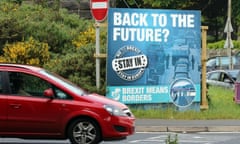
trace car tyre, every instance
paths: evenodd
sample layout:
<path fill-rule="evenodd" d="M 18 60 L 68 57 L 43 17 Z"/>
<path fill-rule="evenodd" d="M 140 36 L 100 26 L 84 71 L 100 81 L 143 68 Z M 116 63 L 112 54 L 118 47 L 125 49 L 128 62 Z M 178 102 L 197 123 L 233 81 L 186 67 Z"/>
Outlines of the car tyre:
<path fill-rule="evenodd" d="M 86 118 L 81 118 L 76 120 L 71 123 L 68 129 L 68 136 L 72 144 L 98 144 L 101 140 L 101 135 L 99 126 L 93 120 Z"/>

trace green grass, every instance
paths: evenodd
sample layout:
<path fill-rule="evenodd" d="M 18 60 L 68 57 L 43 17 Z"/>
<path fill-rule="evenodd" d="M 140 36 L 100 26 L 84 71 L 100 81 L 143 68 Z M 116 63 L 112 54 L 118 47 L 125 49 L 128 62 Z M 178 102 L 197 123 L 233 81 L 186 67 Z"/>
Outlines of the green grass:
<path fill-rule="evenodd" d="M 200 120 L 213 119 L 240 119 L 240 104 L 236 104 L 233 100 L 234 94 L 235 93 L 231 90 L 218 87 L 209 87 L 208 94 L 208 100 L 209 98 L 208 104 L 209 108 L 206 110 L 202 110 L 198 111 L 194 110 L 182 111 L 175 110 L 175 109 L 171 107 L 162 109 L 161 108 L 147 109 L 137 108 L 133 108 L 131 109 L 134 114 L 136 118 L 140 118 L 167 119 L 181 119 L 192 120 L 196 119 Z"/>

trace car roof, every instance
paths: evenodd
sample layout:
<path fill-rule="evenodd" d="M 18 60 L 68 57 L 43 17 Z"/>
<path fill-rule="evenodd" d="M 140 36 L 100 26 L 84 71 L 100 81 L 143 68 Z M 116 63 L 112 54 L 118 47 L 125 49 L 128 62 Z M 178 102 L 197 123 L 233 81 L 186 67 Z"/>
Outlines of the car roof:
<path fill-rule="evenodd" d="M 18 68 L 34 71 L 39 71 L 44 69 L 41 68 L 36 66 L 23 64 L 8 63 L 0 63 L 0 67 L 11 68 L 9 67 L 14 68 Z"/>
<path fill-rule="evenodd" d="M 236 72 L 240 71 L 239 69 L 231 69 L 233 70 L 225 69 L 219 69 L 215 70 L 207 72 L 207 73 L 216 72 L 228 72 L 226 73 L 231 72 Z"/>
<path fill-rule="evenodd" d="M 212 56 L 214 57 L 210 57 L 207 59 L 207 63 L 211 61 L 211 62 L 216 61 L 216 62 L 218 65 L 221 61 L 221 65 L 227 65 L 230 61 L 230 60 L 229 56 Z M 232 62 L 235 63 L 236 63 L 236 57 L 232 56 L 231 59 L 232 57 Z"/>
<path fill-rule="evenodd" d="M 222 70 L 215 70 L 207 72 L 207 74 L 215 72 L 221 72 L 226 73 L 233 77 L 234 78 L 236 78 L 238 73 L 240 72 L 240 70 L 238 69 L 228 70 L 224 70 L 220 69 Z"/>

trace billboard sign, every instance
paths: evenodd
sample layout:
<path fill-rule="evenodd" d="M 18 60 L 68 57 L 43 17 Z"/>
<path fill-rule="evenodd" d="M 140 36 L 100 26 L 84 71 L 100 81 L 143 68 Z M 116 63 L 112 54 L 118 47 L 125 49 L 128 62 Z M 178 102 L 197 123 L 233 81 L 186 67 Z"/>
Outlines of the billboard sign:
<path fill-rule="evenodd" d="M 200 20 L 200 11 L 180 10 L 133 9 L 114 8 L 110 8 L 108 16 L 108 38 L 107 83 L 107 97 L 117 100 L 126 104 L 138 104 L 161 103 L 172 103 L 179 107 L 187 107 L 195 103 L 200 103 L 200 91 L 201 59 Z"/>

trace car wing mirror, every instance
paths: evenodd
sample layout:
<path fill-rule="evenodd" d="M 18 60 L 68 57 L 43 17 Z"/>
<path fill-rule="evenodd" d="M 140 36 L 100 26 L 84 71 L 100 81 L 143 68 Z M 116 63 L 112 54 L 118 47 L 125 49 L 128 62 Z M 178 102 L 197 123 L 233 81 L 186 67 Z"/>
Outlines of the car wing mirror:
<path fill-rule="evenodd" d="M 49 88 L 43 91 L 45 92 L 43 94 L 45 97 L 52 98 L 54 97 L 54 94 L 52 88 Z"/>

